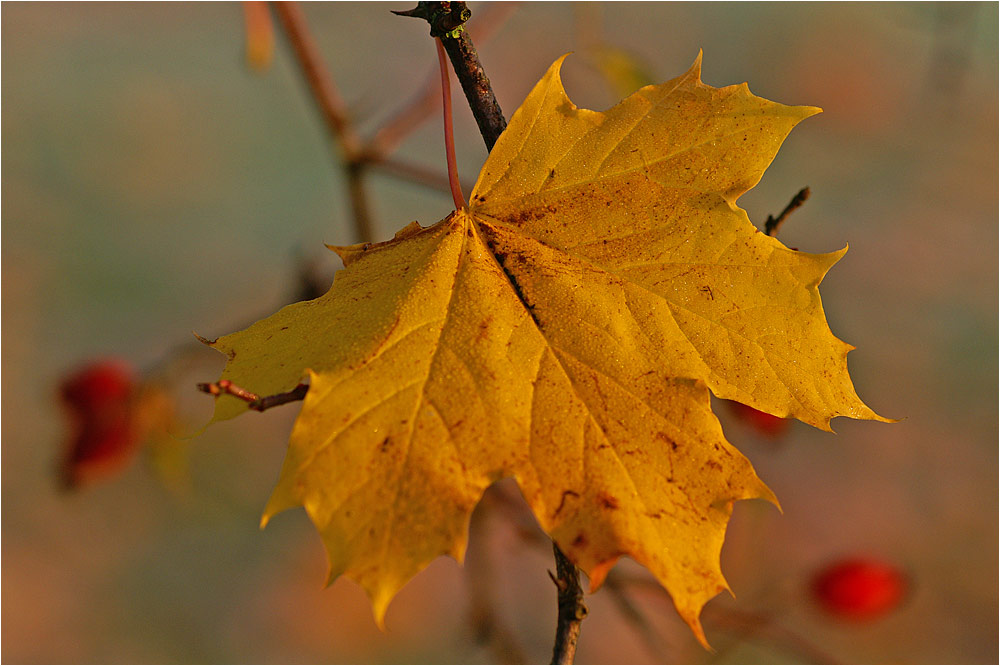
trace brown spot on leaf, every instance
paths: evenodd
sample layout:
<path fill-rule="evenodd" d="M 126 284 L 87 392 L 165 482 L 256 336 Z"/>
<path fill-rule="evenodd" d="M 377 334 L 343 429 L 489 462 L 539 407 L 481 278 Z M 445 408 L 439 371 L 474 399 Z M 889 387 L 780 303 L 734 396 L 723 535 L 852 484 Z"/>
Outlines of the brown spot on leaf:
<path fill-rule="evenodd" d="M 558 516 L 564 507 L 566 500 L 567 496 L 572 496 L 577 498 L 581 497 L 577 492 L 571 490 L 567 490 L 562 493 L 559 505 L 552 517 Z"/>
<path fill-rule="evenodd" d="M 587 545 L 588 541 L 584 534 L 580 532 L 575 538 L 572 543 L 573 547 L 582 548 Z"/>
<path fill-rule="evenodd" d="M 605 509 L 614 510 L 619 508 L 619 503 L 616 498 L 604 492 L 599 492 L 596 498 L 599 504 Z"/>
<path fill-rule="evenodd" d="M 665 433 L 657 432 L 655 435 L 656 439 L 670 446 L 672 451 L 677 451 L 679 447 L 677 443 L 668 437 Z"/>
<path fill-rule="evenodd" d="M 553 205 L 549 204 L 542 207 L 538 207 L 519 211 L 515 213 L 511 214 L 506 217 L 506 221 L 512 225 L 519 226 L 531 221 L 538 220 L 557 212 L 558 208 Z"/>
<path fill-rule="evenodd" d="M 489 315 L 479 323 L 478 328 L 479 330 L 476 338 L 477 342 L 481 342 L 487 338 L 490 328 L 490 326 L 493 320 L 493 316 Z"/>

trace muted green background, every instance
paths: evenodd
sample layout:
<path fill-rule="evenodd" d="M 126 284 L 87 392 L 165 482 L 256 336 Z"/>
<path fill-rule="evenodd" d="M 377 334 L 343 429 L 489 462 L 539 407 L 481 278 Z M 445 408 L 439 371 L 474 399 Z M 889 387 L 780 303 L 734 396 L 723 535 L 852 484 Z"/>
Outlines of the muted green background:
<path fill-rule="evenodd" d="M 230 331 L 286 302 L 301 257 L 321 257 L 328 272 L 337 266 L 321 244 L 354 242 L 340 169 L 281 39 L 271 71 L 255 76 L 242 64 L 242 10 L 239 4 L 2 4 L 2 528 L 3 662 L 178 662 L 497 661 L 503 657 L 474 641 L 467 619 L 469 589 L 461 567 L 444 558 L 413 580 L 389 609 L 386 635 L 375 629 L 363 593 L 347 580 L 322 590 L 325 567 L 320 543 L 301 511 L 288 512 L 259 533 L 257 519 L 279 469 L 294 407 L 215 426 L 190 445 L 191 482 L 186 493 L 169 490 L 141 463 L 103 485 L 69 497 L 56 492 L 51 470 L 65 431 L 53 393 L 61 377 L 88 358 L 113 355 L 147 366 L 195 331 L 210 337 Z M 781 232 L 784 243 L 810 252 L 852 247 L 824 283 L 824 304 L 834 332 L 859 347 L 849 359 L 859 393 L 880 413 L 906 419 L 895 426 L 838 420 L 836 437 L 798 424 L 777 444 L 727 420 L 726 430 L 781 499 L 785 514 L 757 502 L 737 506 L 723 565 L 737 599 L 718 598 L 706 610 L 706 628 L 718 654 L 701 652 L 662 594 L 644 588 L 632 595 L 663 645 L 651 651 L 603 592 L 592 597 L 578 656 L 580 662 L 702 661 L 995 662 L 997 655 L 997 100 L 997 4 L 620 4 L 587 6 L 525 3 L 479 51 L 508 116 L 555 57 L 575 49 L 563 72 L 570 95 L 581 106 L 604 108 L 616 100 L 592 62 L 593 38 L 630 50 L 657 81 L 678 75 L 704 49 L 704 81 L 717 86 L 748 81 L 753 92 L 777 101 L 825 108 L 794 131 L 760 185 L 740 201 L 758 224 L 806 184 L 814 195 Z M 347 3 L 304 7 L 329 65 L 364 133 L 421 90 L 435 60 L 425 25 L 388 14 L 393 5 Z M 555 613 L 548 552 L 520 536 L 510 520 L 495 515 L 473 534 L 472 567 L 491 551 L 496 609 L 531 661 L 548 660 Z M 884 620 L 862 625 L 836 623 L 816 610 L 805 589 L 812 570 L 855 552 L 884 558 L 906 569 L 914 582 L 906 604 Z M 449 195 L 381 176 L 370 182 L 380 238 L 415 219 L 428 225 L 450 212 Z M 436 116 L 401 146 L 401 157 L 444 171 L 440 120 Z M 192 429 L 211 408 L 190 386 L 215 376 L 222 362 L 208 354 L 175 389 Z M 486 152 L 466 109 L 457 105 L 459 161 L 465 180 L 473 181 Z M 757 622 L 737 627 L 728 609 L 757 614 Z"/>

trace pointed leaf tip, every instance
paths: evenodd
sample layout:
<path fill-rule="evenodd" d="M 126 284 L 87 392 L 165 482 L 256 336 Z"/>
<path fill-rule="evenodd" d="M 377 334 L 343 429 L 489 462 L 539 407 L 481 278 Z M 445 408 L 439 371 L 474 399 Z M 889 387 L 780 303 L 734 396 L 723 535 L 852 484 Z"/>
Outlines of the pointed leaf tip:
<path fill-rule="evenodd" d="M 200 335 L 196 332 L 192 331 L 192 333 L 197 340 L 202 343 L 208 346 L 212 347 L 217 343 L 218 338 L 209 339 L 204 337 Z"/>
<path fill-rule="evenodd" d="M 696 81 L 701 82 L 701 74 L 703 59 L 703 50 L 699 49 L 698 53 L 692 64 L 689 68 L 687 74 L 689 75 L 693 75 Z"/>

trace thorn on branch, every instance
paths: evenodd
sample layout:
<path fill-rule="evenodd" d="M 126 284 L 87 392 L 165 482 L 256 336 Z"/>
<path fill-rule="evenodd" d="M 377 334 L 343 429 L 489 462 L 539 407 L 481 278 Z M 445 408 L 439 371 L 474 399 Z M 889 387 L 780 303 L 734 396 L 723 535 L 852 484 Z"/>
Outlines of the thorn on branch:
<path fill-rule="evenodd" d="M 458 1 L 452 2 L 445 1 L 439 2 L 432 2 L 421 0 L 412 10 L 400 11 L 390 10 L 397 15 L 425 19 L 430 25 L 431 29 L 430 33 L 432 37 L 456 36 L 455 31 L 460 29 L 471 16 L 471 11 L 466 7 L 466 3 Z"/>
<path fill-rule="evenodd" d="M 809 187 L 805 187 L 796 194 L 782 212 L 776 218 L 769 215 L 765 223 L 765 234 L 769 236 L 776 236 L 780 226 L 789 215 L 795 210 L 804 204 L 810 195 L 810 191 Z"/>
<path fill-rule="evenodd" d="M 553 583 L 556 587 L 558 592 L 561 593 L 565 590 L 567 586 L 566 582 L 558 578 L 553 574 L 551 570 L 546 570 L 546 572 Z"/>
<path fill-rule="evenodd" d="M 234 384 L 229 380 L 219 380 L 218 382 L 208 383 L 199 383 L 197 386 L 199 390 L 214 396 L 224 395 L 230 395 L 248 403 L 248 408 L 255 411 L 262 412 L 268 409 L 291 402 L 303 400 L 309 388 L 308 384 L 300 384 L 290 391 L 273 395 L 262 397 Z"/>

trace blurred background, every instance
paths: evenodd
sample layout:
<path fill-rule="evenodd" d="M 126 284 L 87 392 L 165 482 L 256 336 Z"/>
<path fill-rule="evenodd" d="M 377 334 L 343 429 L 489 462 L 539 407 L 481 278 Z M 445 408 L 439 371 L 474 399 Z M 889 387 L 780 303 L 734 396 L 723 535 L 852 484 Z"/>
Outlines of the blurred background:
<path fill-rule="evenodd" d="M 98 358 L 119 358 L 140 372 L 166 371 L 164 387 L 176 405 L 175 428 L 193 433 L 211 413 L 211 399 L 194 391 L 194 382 L 216 379 L 223 358 L 191 344 L 192 330 L 208 338 L 231 332 L 297 298 L 305 266 L 327 284 L 338 264 L 321 244 L 357 242 L 341 165 L 279 28 L 271 67 L 260 73 L 247 66 L 244 7 L 233 4 L 2 4 L 2 660 L 11 662 L 547 662 L 556 621 L 551 552 L 506 484 L 476 514 L 466 569 L 443 557 L 414 579 L 389 607 L 386 634 L 376 629 L 363 591 L 345 579 L 324 590 L 325 562 L 321 542 L 301 510 L 285 512 L 260 532 L 258 518 L 280 468 L 295 405 L 217 425 L 184 445 L 147 447 L 121 472 L 73 492 L 60 491 L 57 462 L 72 433 L 58 389 L 76 369 Z M 904 420 L 896 425 L 836 420 L 837 436 L 794 423 L 776 435 L 718 406 L 729 440 L 746 453 L 782 502 L 784 514 L 758 501 L 737 504 L 722 563 L 736 598 L 721 596 L 706 607 L 704 621 L 715 655 L 700 649 L 663 594 L 632 562 L 621 562 L 617 588 L 590 596 L 577 662 L 994 662 L 997 656 L 998 9 L 996 3 L 472 4 L 472 24 L 488 22 L 494 33 L 476 44 L 508 118 L 555 57 L 574 50 L 563 71 L 568 92 L 579 106 L 605 109 L 634 87 L 675 77 L 704 49 L 703 81 L 717 87 L 747 81 L 754 93 L 776 101 L 825 108 L 794 130 L 760 185 L 739 201 L 759 226 L 807 184 L 813 195 L 780 231 L 784 244 L 814 253 L 852 247 L 823 283 L 823 303 L 835 334 L 859 347 L 849 358 L 857 391 L 877 412 Z M 303 10 L 359 131 L 366 137 L 425 90 L 436 60 L 426 24 L 389 14 L 402 4 L 307 4 Z M 875 617 L 846 619 L 826 612 L 811 583 L 823 568 L 853 557 L 890 566 L 904 591 Z M 373 171 L 368 179 L 376 238 L 386 238 L 413 219 L 430 225 L 452 210 L 447 192 Z M 439 174 L 446 171 L 438 112 L 402 142 L 393 157 Z M 459 92 L 455 92 L 458 158 L 464 180 L 472 184 L 487 152 Z"/>

